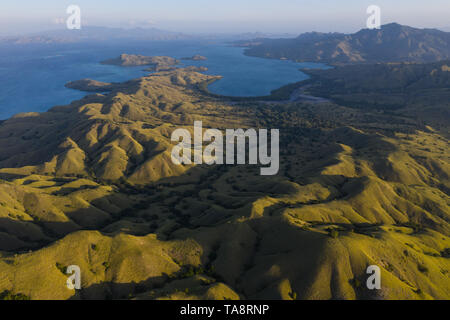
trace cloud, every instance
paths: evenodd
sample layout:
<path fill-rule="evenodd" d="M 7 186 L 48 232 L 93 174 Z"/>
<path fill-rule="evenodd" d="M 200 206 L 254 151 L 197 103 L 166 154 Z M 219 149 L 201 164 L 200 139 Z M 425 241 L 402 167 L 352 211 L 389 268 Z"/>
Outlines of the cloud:
<path fill-rule="evenodd" d="M 144 27 L 153 26 L 157 23 L 153 20 L 130 20 L 129 22 L 128 20 L 128 25 L 132 27 Z"/>

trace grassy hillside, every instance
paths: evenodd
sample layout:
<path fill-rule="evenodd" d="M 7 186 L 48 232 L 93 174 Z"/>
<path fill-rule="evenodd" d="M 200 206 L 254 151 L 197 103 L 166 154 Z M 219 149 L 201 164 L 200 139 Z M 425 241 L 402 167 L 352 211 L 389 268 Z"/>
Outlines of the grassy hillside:
<path fill-rule="evenodd" d="M 43 299 L 325 299 L 450 299 L 449 260 L 450 243 L 449 150 L 448 141 L 440 132 L 407 115 L 382 113 L 373 110 L 329 103 L 313 104 L 294 102 L 254 102 L 231 103 L 206 94 L 198 88 L 215 78 L 185 68 L 153 74 L 112 88 L 110 93 L 90 95 L 67 106 L 58 106 L 45 113 L 20 114 L 0 124 L 0 297 Z M 175 166 L 170 159 L 172 130 L 182 127 L 192 131 L 193 120 L 202 120 L 205 128 L 280 128 L 280 174 L 272 177 L 260 176 L 258 166 Z M 367 265 L 379 265 L 382 271 L 382 291 L 368 291 L 365 286 Z M 72 291 L 66 288 L 65 268 L 73 263 L 82 269 L 82 290 Z"/>

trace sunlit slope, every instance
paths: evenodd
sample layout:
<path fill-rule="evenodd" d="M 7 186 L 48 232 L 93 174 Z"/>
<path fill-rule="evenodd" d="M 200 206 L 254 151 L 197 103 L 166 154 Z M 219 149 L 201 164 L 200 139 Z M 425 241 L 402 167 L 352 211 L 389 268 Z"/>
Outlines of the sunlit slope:
<path fill-rule="evenodd" d="M 192 241 L 167 241 L 163 242 L 156 239 L 156 235 L 149 235 L 145 237 L 135 237 L 127 235 L 119 235 L 112 237 L 103 236 L 98 232 L 85 232 L 74 233 L 49 247 L 33 253 L 23 254 L 18 257 L 13 257 L 2 260 L 1 265 L 2 272 L 0 278 L 2 289 L 12 289 L 38 299 L 67 299 L 73 297 L 73 291 L 67 289 L 65 282 L 66 276 L 64 272 L 65 268 L 76 263 L 84 271 L 82 275 L 83 293 L 75 298 L 95 299 L 115 298 L 127 298 L 130 291 L 136 290 L 136 286 L 157 285 L 162 283 L 166 280 L 166 275 L 178 272 L 183 265 L 198 265 L 202 249 Z"/>
<path fill-rule="evenodd" d="M 128 83 L 126 90 L 116 91 L 106 96 L 100 95 L 92 95 L 64 107 L 56 107 L 44 114 L 21 114 L 3 123 L 0 129 L 1 167 L 0 173 L 6 174 L 75 175 L 109 181 L 126 180 L 134 184 L 143 184 L 163 178 L 182 174 L 187 168 L 173 165 L 170 159 L 170 135 L 173 130 L 184 125 L 192 129 L 193 119 L 203 120 L 207 126 L 213 122 L 221 127 L 233 126 L 239 114 L 231 115 L 228 108 L 222 107 L 214 101 L 207 101 L 193 94 L 194 88 L 201 83 L 215 78 L 198 73 L 179 70 L 168 73 L 160 73 Z"/>
<path fill-rule="evenodd" d="M 286 156 L 284 163 L 291 181 L 255 177 L 232 179 L 233 188 L 248 194 L 260 193 L 261 197 L 253 202 L 246 215 L 234 220 L 235 225 L 179 231 L 175 235 L 185 238 L 193 237 L 217 258 L 213 263 L 218 273 L 234 288 L 249 298 L 351 299 L 355 298 L 412 299 L 438 298 L 447 300 L 450 292 L 448 250 L 450 243 L 449 230 L 448 164 L 447 156 L 440 153 L 440 138 L 431 134 L 419 133 L 413 136 L 390 138 L 373 137 L 360 131 L 347 128 L 333 131 L 340 143 L 334 145 L 335 153 L 331 156 L 324 155 L 330 134 L 317 139 L 317 148 L 309 146 L 309 153 L 304 158 L 301 145 L 294 155 Z M 366 268 L 373 264 L 382 267 L 383 291 L 366 290 Z M 428 140 L 432 146 L 428 152 L 416 147 L 422 140 Z M 222 188 L 216 199 L 221 199 L 226 189 L 225 181 L 217 181 L 217 188 Z M 245 175 L 242 170 L 228 176 Z M 271 195 L 262 197 L 263 192 Z M 309 157 L 319 160 L 314 162 Z"/>
<path fill-rule="evenodd" d="M 288 114 L 281 106 L 232 105 L 200 93 L 198 86 L 213 77 L 183 69 L 159 73 L 133 81 L 107 95 L 91 95 L 68 106 L 54 108 L 47 113 L 19 115 L 0 124 L 0 292 L 21 293 L 33 299 L 80 299 L 103 298 L 171 299 L 450 299 L 450 240 L 449 155 L 448 140 L 437 131 L 392 117 L 390 122 L 381 121 L 381 115 L 334 105 L 318 106 L 293 105 Z M 259 166 L 175 166 L 170 159 L 172 130 L 182 127 L 192 130 L 193 120 L 203 120 L 204 126 L 221 129 L 247 127 L 279 128 L 281 133 L 280 173 L 275 176 L 260 176 Z M 72 264 L 81 266 L 83 290 L 75 292 L 67 289 L 64 268 Z M 366 290 L 366 267 L 375 264 L 382 269 L 382 290 Z M 341 122 L 330 123 L 326 120 L 330 113 Z"/>

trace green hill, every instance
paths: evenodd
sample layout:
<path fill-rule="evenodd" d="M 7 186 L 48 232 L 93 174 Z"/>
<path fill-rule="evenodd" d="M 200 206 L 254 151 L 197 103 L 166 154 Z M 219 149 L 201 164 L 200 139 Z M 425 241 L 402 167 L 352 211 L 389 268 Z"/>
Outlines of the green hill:
<path fill-rule="evenodd" d="M 156 73 L 112 88 L 109 93 L 89 95 L 66 106 L 57 106 L 44 113 L 20 114 L 0 124 L 0 297 L 42 299 L 354 299 L 450 299 L 449 261 L 450 239 L 450 174 L 448 141 L 442 132 L 404 114 L 388 114 L 365 108 L 356 108 L 329 102 L 321 103 L 238 101 L 233 102 L 206 94 L 202 88 L 216 78 L 186 68 Z M 277 176 L 261 176 L 257 165 L 177 166 L 169 158 L 174 144 L 169 139 L 176 128 L 192 130 L 193 120 L 202 120 L 205 128 L 280 128 L 280 170 Z M 66 288 L 65 267 L 78 264 L 82 272 L 82 289 L 75 292 Z M 365 286 L 367 266 L 374 264 L 382 269 L 382 290 L 370 291 Z"/>

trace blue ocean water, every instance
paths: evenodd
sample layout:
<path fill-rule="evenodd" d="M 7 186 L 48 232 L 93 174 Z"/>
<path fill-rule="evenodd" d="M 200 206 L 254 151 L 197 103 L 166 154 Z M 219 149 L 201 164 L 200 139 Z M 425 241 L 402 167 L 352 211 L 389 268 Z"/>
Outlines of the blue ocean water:
<path fill-rule="evenodd" d="M 248 57 L 243 54 L 243 49 L 212 41 L 153 41 L 149 42 L 140 42 L 59 44 L 0 45 L 0 120 L 21 112 L 43 112 L 56 105 L 65 105 L 86 95 L 85 93 L 65 88 L 64 84 L 70 81 L 87 78 L 108 82 L 120 82 L 143 76 L 148 73 L 143 71 L 144 67 L 126 67 L 103 65 L 98 62 L 116 57 L 122 53 L 149 55 L 165 55 L 177 58 L 188 57 L 198 54 L 208 57 L 207 61 L 183 61 L 183 64 L 209 67 L 208 74 L 223 75 L 222 79 L 210 85 L 210 92 L 232 96 L 254 96 L 265 95 L 286 84 L 306 79 L 306 75 L 298 69 L 303 68 L 324 68 L 324 65 L 313 63 L 303 63 Z"/>

